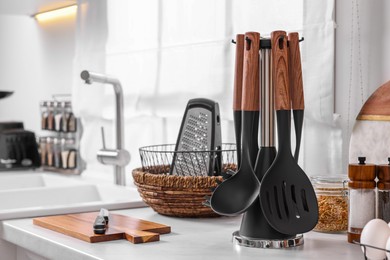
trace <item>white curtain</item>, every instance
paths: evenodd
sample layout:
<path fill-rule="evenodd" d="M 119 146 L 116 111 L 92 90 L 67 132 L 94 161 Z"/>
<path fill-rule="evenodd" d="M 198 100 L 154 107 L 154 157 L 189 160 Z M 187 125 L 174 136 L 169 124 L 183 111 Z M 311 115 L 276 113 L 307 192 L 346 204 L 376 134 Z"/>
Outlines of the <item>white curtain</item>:
<path fill-rule="evenodd" d="M 349 1 L 336 1 L 337 14 L 336 65 L 337 69 L 336 78 L 336 110 L 341 116 L 341 120 L 343 132 L 343 160 L 344 172 L 346 172 L 348 163 L 357 163 L 357 155 L 367 157 L 367 163 L 385 164 L 389 155 L 386 134 L 386 122 L 372 123 L 375 124 L 371 128 L 383 133 L 383 136 L 375 135 L 370 131 L 364 136 L 355 135 L 355 143 L 351 138 L 351 144 L 349 139 L 358 115 L 362 106 L 368 97 L 381 85 L 390 80 L 390 50 L 387 45 L 390 39 L 390 1 L 378 1 L 352 0 Z"/>
<path fill-rule="evenodd" d="M 305 117 L 303 147 L 303 167 L 308 175 L 319 175 L 340 174 L 342 167 L 341 153 L 342 147 L 342 133 L 339 124 L 339 116 L 334 113 L 334 61 L 335 25 L 334 18 L 335 4 L 334 0 L 304 0 L 303 35 L 305 39 L 302 50 L 303 75 L 305 96 Z"/>
<path fill-rule="evenodd" d="M 232 121 L 232 97 L 234 58 L 235 46 L 230 42 L 238 32 L 257 31 L 264 36 L 275 30 L 297 31 L 306 38 L 302 46 L 306 105 L 306 120 L 303 144 L 302 162 L 309 174 L 318 174 L 314 169 L 315 163 L 308 162 L 319 154 L 326 154 L 327 158 L 332 158 L 332 147 L 322 145 L 327 150 L 319 149 L 317 137 L 317 129 L 326 132 L 334 126 L 332 106 L 333 50 L 333 19 L 328 17 L 334 12 L 334 1 L 328 1 L 288 0 L 279 1 L 251 0 L 238 1 L 220 0 L 213 1 L 199 0 L 141 1 L 109 0 L 107 4 L 107 27 L 108 34 L 104 54 L 97 70 L 117 77 L 122 83 L 125 96 L 125 146 L 132 154 L 132 161 L 127 168 L 129 185 L 131 183 L 130 174 L 133 168 L 140 166 L 138 148 L 142 146 L 175 142 L 186 103 L 190 98 L 203 97 L 216 100 L 220 104 L 222 118 L 223 142 L 230 142 L 234 140 Z M 103 90 L 104 101 L 94 109 L 86 109 L 90 105 L 80 97 L 74 99 L 82 117 L 92 118 L 84 122 L 91 125 L 91 133 L 99 133 L 98 124 L 106 124 L 107 147 L 113 147 L 113 138 L 114 98 L 112 89 L 108 87 Z M 94 158 L 100 142 L 100 134 L 92 134 L 84 144 L 92 144 L 85 151 L 86 158 Z M 88 86 L 90 97 L 99 95 L 97 100 L 101 101 L 98 86 Z M 77 86 L 76 96 L 81 94 L 79 88 L 88 88 L 84 86 Z M 98 165 L 96 161 L 90 159 L 89 165 Z M 86 56 L 93 53 L 88 50 L 82 50 Z M 96 23 L 90 23 L 90 27 L 97 27 Z M 94 5 L 96 1 L 90 1 L 89 5 Z M 94 41 L 93 35 L 87 40 Z"/>
<path fill-rule="evenodd" d="M 107 4 L 105 0 L 78 0 L 77 26 L 76 29 L 76 46 L 74 62 L 74 66 L 72 93 L 72 98 L 73 110 L 76 115 L 81 118 L 83 128 L 83 132 L 80 147 L 81 157 L 86 161 L 88 169 L 95 177 L 100 172 L 111 171 L 111 167 L 103 166 L 98 164 L 96 158 L 96 151 L 102 148 L 102 144 L 100 130 L 100 126 L 110 126 L 112 122 L 107 122 L 102 119 L 103 110 L 102 108 L 105 101 L 104 88 L 106 87 L 97 83 L 90 85 L 85 84 L 80 77 L 81 70 L 87 70 L 99 72 L 104 72 L 105 68 L 105 62 L 106 44 L 108 32 L 107 21 Z M 112 174 L 107 174 L 101 173 L 103 178 L 107 177 L 112 178 Z"/>

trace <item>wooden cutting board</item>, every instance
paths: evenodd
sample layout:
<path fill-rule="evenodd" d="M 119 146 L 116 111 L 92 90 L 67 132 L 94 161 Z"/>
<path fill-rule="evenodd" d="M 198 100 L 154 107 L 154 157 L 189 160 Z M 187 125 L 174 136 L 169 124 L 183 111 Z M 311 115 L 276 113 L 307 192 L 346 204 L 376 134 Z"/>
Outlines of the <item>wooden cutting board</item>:
<path fill-rule="evenodd" d="M 105 234 L 94 234 L 93 228 L 93 224 L 99 212 L 92 212 L 90 213 L 84 213 L 53 216 L 34 218 L 33 220 L 33 224 L 68 235 L 81 240 L 92 243 L 115 240 L 122 239 L 126 239 L 134 244 L 159 241 L 160 234 L 166 234 L 171 232 L 171 227 L 166 225 L 135 218 L 118 214 L 110 214 L 109 219 L 108 228 Z"/>

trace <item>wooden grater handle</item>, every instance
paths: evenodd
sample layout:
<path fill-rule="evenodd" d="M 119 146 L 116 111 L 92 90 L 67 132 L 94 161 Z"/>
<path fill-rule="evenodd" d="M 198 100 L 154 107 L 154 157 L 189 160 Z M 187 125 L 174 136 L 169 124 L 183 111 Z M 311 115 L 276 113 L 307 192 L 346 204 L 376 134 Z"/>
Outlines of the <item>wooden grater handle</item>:
<path fill-rule="evenodd" d="M 236 111 L 242 110 L 241 109 L 242 94 L 243 74 L 244 51 L 245 39 L 245 35 L 243 34 L 237 34 L 236 37 L 236 47 L 235 66 L 234 83 L 233 104 L 233 110 Z"/>
<path fill-rule="evenodd" d="M 289 84 L 288 61 L 288 54 L 287 39 L 286 32 L 282 31 L 275 31 L 271 33 L 271 46 L 272 72 L 272 76 L 274 84 L 275 98 L 275 110 L 291 110 L 290 93 Z"/>
<path fill-rule="evenodd" d="M 289 53 L 289 73 L 290 85 L 292 104 L 292 110 L 304 110 L 304 97 L 303 86 L 302 73 L 301 62 L 299 42 L 299 36 L 298 32 L 288 33 L 289 49 L 288 47 Z"/>
<path fill-rule="evenodd" d="M 243 68 L 243 79 L 242 102 L 242 110 L 247 111 L 259 111 L 259 52 L 260 38 L 260 34 L 256 32 L 247 32 L 245 35 L 244 61 Z"/>

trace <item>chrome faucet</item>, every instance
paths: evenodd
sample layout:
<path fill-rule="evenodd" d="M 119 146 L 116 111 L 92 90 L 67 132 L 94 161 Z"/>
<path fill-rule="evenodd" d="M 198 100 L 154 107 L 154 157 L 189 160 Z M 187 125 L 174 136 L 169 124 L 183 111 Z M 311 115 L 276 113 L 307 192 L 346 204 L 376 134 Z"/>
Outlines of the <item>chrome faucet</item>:
<path fill-rule="evenodd" d="M 115 93 L 116 105 L 116 149 L 106 149 L 105 144 L 103 127 L 102 130 L 103 148 L 97 152 L 97 158 L 100 163 L 107 165 L 114 165 L 114 178 L 115 184 L 125 186 L 126 184 L 125 171 L 125 167 L 130 161 L 130 155 L 128 151 L 124 149 L 124 126 L 123 103 L 123 94 L 121 84 L 119 80 L 110 76 L 102 74 L 92 72 L 85 70 L 81 72 L 81 77 L 85 82 L 87 84 L 92 84 L 93 82 L 97 82 L 109 84 L 113 85 Z"/>

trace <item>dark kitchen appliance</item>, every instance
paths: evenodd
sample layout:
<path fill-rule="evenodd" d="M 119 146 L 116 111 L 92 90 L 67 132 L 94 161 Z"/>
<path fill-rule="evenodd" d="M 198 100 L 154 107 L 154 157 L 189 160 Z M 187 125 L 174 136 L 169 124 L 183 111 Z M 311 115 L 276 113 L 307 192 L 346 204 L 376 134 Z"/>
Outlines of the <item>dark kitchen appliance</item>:
<path fill-rule="evenodd" d="M 36 141 L 35 134 L 30 131 L 24 130 L 23 123 L 21 122 L 0 122 L 0 170 L 21 169 L 25 169 L 36 168 L 40 167 L 40 158 Z"/>
<path fill-rule="evenodd" d="M 6 98 L 7 97 L 13 94 L 13 91 L 0 91 L 0 99 Z"/>
<path fill-rule="evenodd" d="M 189 176 L 207 176 L 220 175 L 221 169 L 221 161 L 220 152 L 222 143 L 221 138 L 221 126 L 219 108 L 218 103 L 208 99 L 200 98 L 189 100 L 183 118 L 176 145 L 175 151 L 185 152 L 183 153 L 175 153 L 172 163 L 170 173 L 174 175 Z M 210 155 L 202 153 L 196 153 L 199 151 L 211 151 L 209 150 L 218 151 L 214 154 Z"/>

